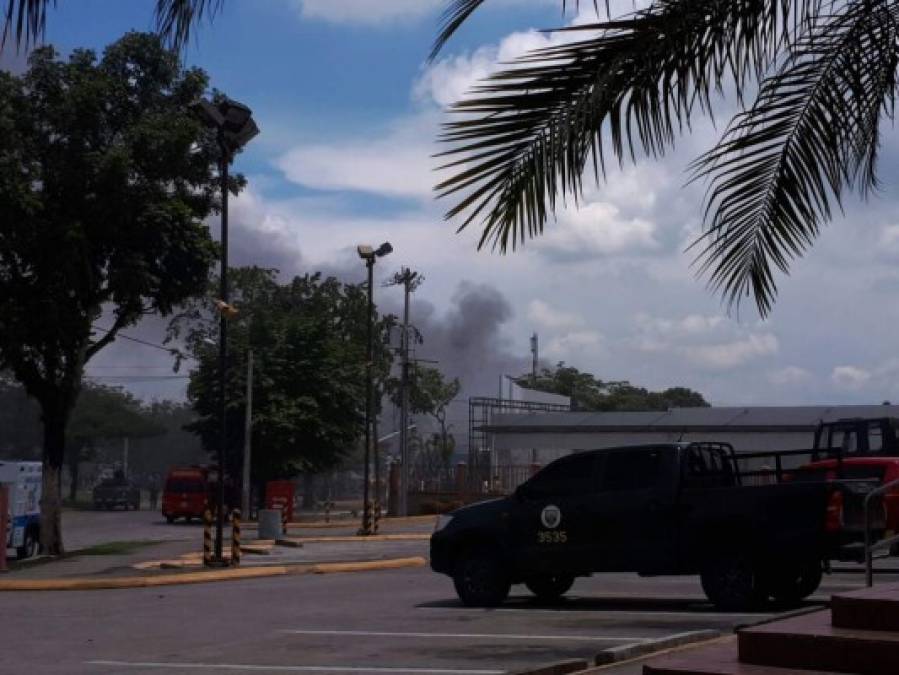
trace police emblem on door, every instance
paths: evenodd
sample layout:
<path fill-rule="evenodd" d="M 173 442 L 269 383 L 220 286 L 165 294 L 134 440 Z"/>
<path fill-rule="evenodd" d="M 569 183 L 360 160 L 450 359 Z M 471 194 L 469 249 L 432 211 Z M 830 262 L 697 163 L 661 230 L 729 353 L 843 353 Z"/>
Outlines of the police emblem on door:
<path fill-rule="evenodd" d="M 548 505 L 541 511 L 541 522 L 543 526 L 549 529 L 555 529 L 560 524 L 561 518 L 561 513 L 559 508 L 554 505 Z"/>

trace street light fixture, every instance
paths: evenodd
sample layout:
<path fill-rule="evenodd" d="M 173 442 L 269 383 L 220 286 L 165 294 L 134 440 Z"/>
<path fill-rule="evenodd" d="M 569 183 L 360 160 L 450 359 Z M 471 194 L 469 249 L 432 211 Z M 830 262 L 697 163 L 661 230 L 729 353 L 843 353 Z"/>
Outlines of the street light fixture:
<path fill-rule="evenodd" d="M 221 419 L 221 437 L 217 451 L 217 461 L 219 468 L 219 476 L 216 499 L 216 535 L 213 559 L 217 565 L 223 564 L 224 484 L 225 467 L 224 448 L 227 437 L 226 406 L 227 336 L 227 321 L 238 313 L 229 303 L 228 280 L 228 224 L 229 166 L 237 152 L 259 133 L 259 129 L 252 117 L 252 110 L 243 104 L 226 97 L 216 101 L 202 99 L 193 106 L 194 111 L 207 127 L 216 130 L 220 151 L 219 164 L 221 199 L 221 230 L 220 297 L 216 302 L 220 315 L 219 348 L 219 376 Z"/>
<path fill-rule="evenodd" d="M 369 501 L 370 460 L 372 453 L 371 442 L 372 438 L 373 404 L 373 360 L 374 356 L 373 339 L 374 310 L 373 293 L 373 271 L 376 260 L 387 255 L 393 251 L 392 245 L 388 242 L 384 242 L 376 249 L 369 245 L 358 245 L 357 250 L 359 257 L 365 261 L 368 277 L 368 307 L 367 340 L 366 382 L 364 476 L 363 497 L 364 501 L 361 534 L 368 535 L 372 533 L 371 524 L 371 507 Z M 374 454 L 376 477 L 376 497 L 375 504 L 377 509 L 379 505 L 378 501 L 380 494 L 380 470 L 378 464 L 378 455 L 377 444 L 375 444 Z"/>

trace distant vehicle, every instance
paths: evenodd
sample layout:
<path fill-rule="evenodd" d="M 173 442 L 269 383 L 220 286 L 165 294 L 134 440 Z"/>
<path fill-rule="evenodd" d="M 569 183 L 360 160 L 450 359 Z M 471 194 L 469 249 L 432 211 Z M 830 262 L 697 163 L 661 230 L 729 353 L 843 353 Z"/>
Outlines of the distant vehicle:
<path fill-rule="evenodd" d="M 882 484 L 899 480 L 899 443 L 896 438 L 899 421 L 893 418 L 852 418 L 821 424 L 815 434 L 811 461 L 790 472 L 785 478 L 801 481 L 816 480 L 831 481 L 841 479 L 873 479 Z M 885 495 L 883 501 L 886 514 L 886 537 L 899 533 L 899 489 Z M 899 556 L 899 544 L 891 548 L 890 555 Z"/>
<path fill-rule="evenodd" d="M 699 574 L 705 595 L 720 609 L 743 610 L 771 597 L 784 602 L 798 602 L 818 589 L 827 560 L 861 559 L 858 542 L 864 540 L 862 501 L 878 485 L 875 480 L 793 481 L 748 487 L 729 443 L 675 443 L 605 449 L 576 453 L 550 463 L 508 497 L 464 507 L 440 518 L 431 540 L 431 569 L 451 576 L 460 599 L 470 606 L 495 606 L 505 599 L 512 583 L 523 583 L 541 599 L 558 598 L 570 588 L 575 578 L 599 572 L 635 572 L 645 576 Z M 874 513 L 875 537 L 883 534 L 884 514 L 879 507 Z"/>
<path fill-rule="evenodd" d="M 128 480 L 122 471 L 116 471 L 112 478 L 104 479 L 101 483 L 94 487 L 92 495 L 94 508 L 111 510 L 120 507 L 126 510 L 140 510 L 141 494 L 140 489 Z"/>
<path fill-rule="evenodd" d="M 8 532 L 4 533 L 5 547 L 14 548 L 18 559 L 23 559 L 35 556 L 39 553 L 40 531 L 40 502 L 42 491 L 42 466 L 40 462 L 14 461 L 0 461 L 0 482 L 8 485 L 10 489 L 9 502 L 9 523 Z"/>
<path fill-rule="evenodd" d="M 219 470 L 214 466 L 202 465 L 171 467 L 168 473 L 163 490 L 161 508 L 162 514 L 170 524 L 179 518 L 184 518 L 188 523 L 193 518 L 201 519 L 207 508 L 214 509 L 216 502 L 216 490 Z M 226 480 L 225 507 L 227 513 L 232 505 L 237 503 L 232 485 Z"/>
<path fill-rule="evenodd" d="M 888 456 L 899 457 L 899 441 L 897 437 L 898 419 L 885 417 L 883 418 L 848 418 L 830 422 L 822 422 L 815 431 L 812 454 L 812 460 L 816 461 L 831 458 L 835 459 L 840 457 L 847 458 L 855 456 Z"/>

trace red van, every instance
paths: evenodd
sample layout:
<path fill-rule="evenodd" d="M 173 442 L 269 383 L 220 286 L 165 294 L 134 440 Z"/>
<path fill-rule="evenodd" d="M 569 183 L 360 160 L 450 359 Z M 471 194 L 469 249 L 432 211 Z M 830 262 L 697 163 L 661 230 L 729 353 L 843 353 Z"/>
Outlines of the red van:
<path fill-rule="evenodd" d="M 193 518 L 202 518 L 204 512 L 209 504 L 217 472 L 205 466 L 189 466 L 185 467 L 174 467 L 169 470 L 164 487 L 162 498 L 162 514 L 170 524 L 177 518 L 182 517 L 188 522 Z"/>

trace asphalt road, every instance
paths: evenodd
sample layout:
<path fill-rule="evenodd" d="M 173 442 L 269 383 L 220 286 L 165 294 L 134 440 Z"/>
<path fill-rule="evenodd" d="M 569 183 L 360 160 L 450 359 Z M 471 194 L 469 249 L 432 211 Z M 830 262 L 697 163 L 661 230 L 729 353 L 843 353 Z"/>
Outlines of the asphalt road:
<path fill-rule="evenodd" d="M 633 575 L 602 575 L 577 581 L 569 597 L 554 606 L 534 604 L 523 587 L 516 587 L 510 600 L 498 610 L 465 609 L 455 598 L 450 580 L 423 569 L 282 578 L 206 585 L 112 591 L 40 593 L 6 593 L 0 599 L 3 629 L 0 633 L 0 673 L 135 673 L 260 672 L 357 673 L 379 675 L 488 675 L 568 658 L 591 658 L 603 648 L 700 629 L 732 630 L 735 626 L 775 616 L 775 611 L 733 614 L 716 612 L 705 601 L 695 578 L 641 579 Z M 824 602 L 830 593 L 861 585 L 861 575 L 831 576 L 812 604 Z"/>

